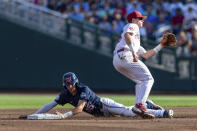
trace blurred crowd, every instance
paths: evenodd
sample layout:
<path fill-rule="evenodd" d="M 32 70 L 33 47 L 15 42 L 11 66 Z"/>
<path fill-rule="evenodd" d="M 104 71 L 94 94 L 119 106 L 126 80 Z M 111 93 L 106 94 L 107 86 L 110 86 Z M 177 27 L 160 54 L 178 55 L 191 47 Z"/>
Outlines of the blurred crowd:
<path fill-rule="evenodd" d="M 144 15 L 148 16 L 146 21 L 144 23 L 144 27 L 140 31 L 142 36 L 148 39 L 155 40 L 159 40 L 164 32 L 174 32 L 177 36 L 178 43 L 177 56 L 197 56 L 197 0 L 25 0 L 41 6 L 44 8 L 46 8 L 60 12 L 65 16 L 81 21 L 86 21 L 92 24 L 95 24 L 102 28 L 116 32 L 120 34 L 124 25 L 127 23 L 126 18 L 127 14 L 135 10 L 140 11 Z"/>

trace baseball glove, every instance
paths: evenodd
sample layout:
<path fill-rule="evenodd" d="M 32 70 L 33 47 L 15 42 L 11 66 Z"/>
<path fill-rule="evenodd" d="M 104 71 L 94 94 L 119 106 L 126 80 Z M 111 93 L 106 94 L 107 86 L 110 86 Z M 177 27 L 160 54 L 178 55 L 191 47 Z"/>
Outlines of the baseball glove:
<path fill-rule="evenodd" d="M 177 43 L 176 36 L 172 33 L 165 33 L 162 37 L 161 44 L 164 46 L 176 46 L 176 41 Z"/>

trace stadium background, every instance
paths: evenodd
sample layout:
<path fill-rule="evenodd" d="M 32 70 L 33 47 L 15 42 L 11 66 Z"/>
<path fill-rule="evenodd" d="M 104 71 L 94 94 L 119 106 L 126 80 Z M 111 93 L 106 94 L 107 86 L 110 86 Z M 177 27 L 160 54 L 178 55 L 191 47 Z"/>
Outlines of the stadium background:
<path fill-rule="evenodd" d="M 0 16 L 1 40 L 1 55 L 0 55 L 2 62 L 1 66 L 0 85 L 1 89 L 50 89 L 52 90 L 61 89 L 62 79 L 63 73 L 70 71 L 75 72 L 81 81 L 87 84 L 96 91 L 133 91 L 134 84 L 114 70 L 112 63 L 113 50 L 117 40 L 119 39 L 120 33 L 119 29 L 113 27 L 113 23 L 117 23 L 118 28 L 124 23 L 126 14 L 136 9 L 140 10 L 144 14 L 150 17 L 145 24 L 145 28 L 141 29 L 142 35 L 142 43 L 145 48 L 151 48 L 158 44 L 159 39 L 162 33 L 169 31 L 176 33 L 178 40 L 178 47 L 174 48 L 167 48 L 162 51 L 156 56 L 145 62 L 149 67 L 153 75 L 155 82 L 152 91 L 178 91 L 176 92 L 186 91 L 190 92 L 197 91 L 197 83 L 196 78 L 197 74 L 196 67 L 196 43 L 194 35 L 196 31 L 196 15 L 192 16 L 183 16 L 184 19 L 179 21 L 179 25 L 173 26 L 173 20 L 176 15 L 175 10 L 180 9 L 185 12 L 196 5 L 196 2 L 189 0 L 181 2 L 176 0 L 170 1 L 163 1 L 163 5 L 161 5 L 161 1 L 152 1 L 153 3 L 146 1 L 136 1 L 126 0 L 112 2 L 111 0 L 105 1 L 93 1 L 89 0 L 81 1 L 74 0 L 64 1 L 51 0 L 47 1 L 41 0 L 21 0 L 11 1 L 5 0 L 0 3 L 1 14 Z M 180 44 L 180 34 L 183 30 L 188 35 L 186 42 L 193 41 L 191 47 Z M 151 30 L 155 31 L 151 34 L 147 25 L 152 23 L 155 28 Z M 159 6 L 163 6 L 168 4 L 171 8 L 167 10 L 163 7 L 160 10 Z M 179 50 L 188 51 L 186 47 L 191 50 L 185 54 L 180 54 Z M 159 21 L 163 14 L 166 18 L 164 22 Z M 106 22 L 102 22 L 106 15 L 108 18 Z M 92 23 L 88 20 L 97 19 Z M 116 20 L 117 14 L 120 19 Z M 166 13 L 170 11 L 173 14 Z M 158 10 L 159 14 L 155 14 Z M 162 26 L 159 24 L 166 24 Z"/>

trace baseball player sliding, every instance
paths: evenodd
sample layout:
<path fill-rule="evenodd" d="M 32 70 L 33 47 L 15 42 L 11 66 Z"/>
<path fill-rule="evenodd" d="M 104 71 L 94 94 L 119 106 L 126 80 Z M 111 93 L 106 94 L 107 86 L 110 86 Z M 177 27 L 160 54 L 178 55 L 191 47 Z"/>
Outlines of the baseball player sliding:
<path fill-rule="evenodd" d="M 176 38 L 174 34 L 168 33 L 164 34 L 162 39 L 159 45 L 158 45 L 154 48 L 148 51 L 147 51 L 141 46 L 140 45 L 140 34 L 139 30 L 143 25 L 143 23 L 146 18 L 146 16 L 142 16 L 140 12 L 136 11 L 134 11 L 127 16 L 128 24 L 124 26 L 120 41 L 117 44 L 114 51 L 113 64 L 116 70 L 128 78 L 136 83 L 135 92 L 136 90 L 136 104 L 132 109 L 133 112 L 139 115 L 144 116 L 152 116 L 151 112 L 148 111 L 145 105 L 147 99 L 149 95 L 151 89 L 154 82 L 154 80 L 149 70 L 145 64 L 137 58 L 139 57 L 143 57 L 144 59 L 148 59 L 155 55 L 156 54 L 165 46 L 172 46 L 176 45 Z"/>
<path fill-rule="evenodd" d="M 83 111 L 88 113 L 94 116 L 109 116 L 118 115 L 130 117 L 134 117 L 137 116 L 132 110 L 133 106 L 127 107 L 112 100 L 107 98 L 101 98 L 99 97 L 87 86 L 81 83 L 79 83 L 79 81 L 75 74 L 71 72 L 69 72 L 63 75 L 63 86 L 65 90 L 53 101 L 51 103 L 47 104 L 42 107 L 32 115 L 25 116 L 23 116 L 19 118 L 36 119 L 63 119 L 77 114 L 82 112 Z M 171 118 L 173 115 L 173 110 L 165 110 L 161 107 L 157 105 L 155 105 L 152 101 L 148 100 L 149 101 L 146 101 L 147 112 L 151 113 L 153 115 L 144 115 L 143 118 L 146 118 L 151 119 L 156 117 L 160 117 Z M 75 107 L 74 109 L 69 111 L 65 113 L 56 112 L 56 114 L 46 114 L 46 113 L 57 105 L 59 104 L 63 106 L 64 105 L 66 104 L 69 103 Z"/>

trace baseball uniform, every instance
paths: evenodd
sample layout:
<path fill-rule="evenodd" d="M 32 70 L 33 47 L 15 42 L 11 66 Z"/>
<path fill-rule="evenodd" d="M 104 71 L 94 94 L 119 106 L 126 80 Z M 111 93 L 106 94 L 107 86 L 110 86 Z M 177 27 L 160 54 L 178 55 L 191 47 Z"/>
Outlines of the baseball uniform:
<path fill-rule="evenodd" d="M 133 23 L 128 23 L 128 24 L 124 26 L 120 41 L 117 44 L 114 51 L 113 64 L 116 70 L 128 78 L 136 83 L 135 89 L 136 93 L 136 103 L 140 103 L 145 104 L 146 101 L 149 95 L 151 89 L 154 82 L 154 80 L 149 70 L 145 64 L 142 61 L 138 60 L 138 62 L 133 62 L 133 57 L 132 52 L 131 52 L 129 47 L 126 42 L 124 37 L 125 33 L 129 32 L 132 33 L 132 39 L 133 43 L 132 44 L 134 52 L 136 52 L 137 55 L 140 56 L 140 54 L 145 53 L 146 51 L 140 44 L 140 34 L 138 25 Z"/>
<path fill-rule="evenodd" d="M 53 102 L 44 106 L 34 114 L 36 115 L 41 113 L 45 113 L 46 109 L 48 111 L 58 104 L 62 105 L 62 106 L 68 103 L 74 106 L 75 107 L 77 106 L 79 101 L 82 100 L 86 100 L 86 104 L 83 110 L 83 111 L 88 113 L 94 116 L 109 116 L 118 115 L 130 117 L 135 117 L 136 115 L 132 110 L 133 106 L 127 107 L 122 104 L 120 104 L 108 98 L 101 98 L 94 93 L 89 87 L 81 83 L 77 83 L 77 92 L 75 96 L 74 96 L 66 89 L 62 92 L 59 95 Z M 152 104 L 149 102 L 147 105 L 148 111 L 149 112 L 155 115 L 155 117 L 163 117 L 163 115 L 165 111 L 164 109 L 159 109 L 153 108 Z M 46 114 L 48 115 L 42 115 L 38 117 L 41 119 L 52 119 L 57 118 L 56 116 L 51 114 Z"/>

